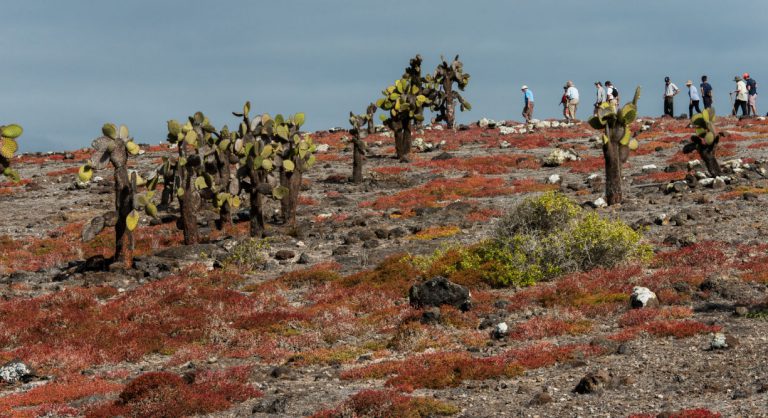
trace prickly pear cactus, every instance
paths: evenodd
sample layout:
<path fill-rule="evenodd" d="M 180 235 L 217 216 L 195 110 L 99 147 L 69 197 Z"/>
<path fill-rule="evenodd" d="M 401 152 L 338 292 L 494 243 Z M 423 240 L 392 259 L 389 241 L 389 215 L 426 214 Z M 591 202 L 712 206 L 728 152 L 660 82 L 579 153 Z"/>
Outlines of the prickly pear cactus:
<path fill-rule="evenodd" d="M 0 126 L 0 173 L 12 181 L 17 182 L 20 180 L 18 173 L 11 168 L 11 161 L 13 157 L 18 149 L 18 144 L 17 139 L 23 134 L 23 129 L 20 125 L 14 124 Z"/>
<path fill-rule="evenodd" d="M 416 122 L 420 123 L 424 121 L 424 109 L 432 104 L 431 98 L 435 91 L 427 91 L 424 85 L 425 80 L 421 76 L 422 56 L 416 55 L 411 61 L 402 78 L 396 80 L 394 84 L 382 91 L 383 97 L 376 102 L 376 106 L 388 112 L 388 115 L 381 115 L 382 123 L 394 132 L 397 157 L 403 162 L 408 162 L 412 144 L 412 134 L 413 127 Z"/>
<path fill-rule="evenodd" d="M 368 115 L 356 115 L 352 112 L 350 112 L 349 121 L 352 127 L 353 128 L 349 131 L 352 136 L 353 148 L 353 183 L 358 184 L 362 183 L 363 177 L 362 171 L 365 154 L 367 150 L 367 147 L 363 139 L 367 138 L 368 132 L 362 128 L 368 119 Z"/>
<path fill-rule="evenodd" d="M 144 205 L 138 205 L 134 198 L 138 187 L 145 182 L 136 172 L 129 173 L 127 166 L 129 156 L 139 154 L 140 149 L 129 133 L 127 126 L 123 125 L 117 126 L 111 123 L 105 123 L 102 128 L 102 135 L 93 140 L 92 145 L 94 151 L 89 162 L 80 167 L 78 175 L 81 182 L 87 182 L 91 180 L 94 170 L 103 169 L 109 164 L 113 165 L 114 173 L 115 195 L 115 204 L 117 215 L 117 222 L 115 226 L 116 238 L 114 261 L 123 261 L 130 263 L 128 251 L 132 251 L 134 243 L 132 232 L 138 225 L 139 217 L 139 210 L 146 209 L 148 214 L 152 213 L 152 204 L 147 200 Z"/>
<path fill-rule="evenodd" d="M 449 63 L 441 55 L 441 62 L 436 69 L 433 75 L 428 75 L 426 78 L 427 85 L 435 91 L 430 109 L 438 114 L 435 120 L 438 122 L 445 121 L 449 129 L 453 129 L 455 125 L 455 102 L 459 102 L 461 111 L 471 110 L 471 104 L 463 98 L 459 92 L 455 91 L 453 86 L 454 82 L 462 92 L 468 84 L 470 77 L 469 73 L 464 73 L 463 69 L 463 65 L 457 54 L 453 61 Z"/>
<path fill-rule="evenodd" d="M 621 166 L 628 158 L 630 151 L 637 149 L 639 143 L 632 135 L 630 127 L 637 117 L 637 104 L 641 92 L 640 87 L 637 87 L 632 101 L 617 111 L 610 103 L 603 103 L 598 110 L 596 115 L 589 119 L 589 125 L 595 129 L 604 131 L 602 138 L 606 172 L 606 200 L 609 205 L 621 203 L 622 199 L 621 180 Z"/>
<path fill-rule="evenodd" d="M 710 174 L 714 177 L 720 176 L 722 172 L 715 155 L 716 148 L 723 134 L 719 133 L 716 129 L 715 124 L 716 116 L 714 108 L 708 108 L 701 113 L 697 114 L 692 117 L 691 122 L 696 131 L 691 137 L 691 143 L 684 146 L 683 152 L 687 154 L 697 149 Z"/>
<path fill-rule="evenodd" d="M 266 113 L 250 118 L 250 101 L 244 105 L 242 113 L 232 112 L 243 119 L 236 134 L 233 149 L 239 160 L 238 178 L 249 184 L 251 211 L 251 236 L 258 237 L 264 233 L 263 206 L 263 197 L 271 197 L 281 201 L 281 207 L 284 220 L 290 224 L 295 224 L 295 211 L 303 173 L 316 163 L 314 154 L 316 147 L 310 136 L 301 133 L 300 128 L 304 124 L 305 114 L 299 113 L 286 117 L 280 114 L 273 117 Z M 268 180 L 273 174 L 279 177 L 280 185 L 276 187 L 270 186 Z"/>

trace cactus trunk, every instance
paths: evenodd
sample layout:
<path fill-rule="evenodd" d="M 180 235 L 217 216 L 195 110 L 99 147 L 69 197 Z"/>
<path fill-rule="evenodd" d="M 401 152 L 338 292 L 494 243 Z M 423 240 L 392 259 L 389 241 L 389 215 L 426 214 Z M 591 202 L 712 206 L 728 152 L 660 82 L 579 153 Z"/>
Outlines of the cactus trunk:
<path fill-rule="evenodd" d="M 254 238 L 260 238 L 264 236 L 265 226 L 263 214 L 263 196 L 258 190 L 258 185 L 264 182 L 264 177 L 262 173 L 256 170 L 251 170 L 249 176 L 251 187 L 250 194 L 250 208 L 249 212 L 250 230 L 250 236 Z"/>
<path fill-rule="evenodd" d="M 291 172 L 282 171 L 280 174 L 280 181 L 281 185 L 287 188 L 288 192 L 281 200 L 281 209 L 283 216 L 284 222 L 291 227 L 295 226 L 296 222 L 296 211 L 302 178 L 302 174 L 301 170 L 295 170 Z"/>
<path fill-rule="evenodd" d="M 606 201 L 608 205 L 618 204 L 622 203 L 622 186 L 621 182 L 622 154 L 620 148 L 619 140 L 623 134 L 623 130 L 617 127 L 610 131 L 610 141 L 603 145 L 603 150 L 605 162 L 605 168 L 606 178 L 605 187 Z"/>
<path fill-rule="evenodd" d="M 360 140 L 357 137 L 354 142 L 353 161 L 353 171 L 352 180 L 354 184 L 358 184 L 362 183 L 363 179 L 363 171 L 364 157 L 362 148 L 359 145 Z"/>
<path fill-rule="evenodd" d="M 455 100 L 452 89 L 453 81 L 451 78 L 445 77 L 443 81 L 443 87 L 445 95 L 445 113 L 442 118 L 445 120 L 448 129 L 453 129 L 455 125 Z"/>
<path fill-rule="evenodd" d="M 395 143 L 397 158 L 402 162 L 409 162 L 409 156 L 412 145 L 411 129 L 407 122 L 403 122 L 402 128 L 395 130 Z"/>
<path fill-rule="evenodd" d="M 194 182 L 192 174 L 188 168 L 182 168 L 181 175 L 184 180 L 182 186 L 184 191 L 183 195 L 179 197 L 179 201 L 181 217 L 181 224 L 183 231 L 185 245 L 196 244 L 199 240 L 197 224 L 194 207 L 194 192 L 195 194 Z"/>
<path fill-rule="evenodd" d="M 117 216 L 117 222 L 115 226 L 115 253 L 113 261 L 130 263 L 130 257 L 129 252 L 133 247 L 133 239 L 132 232 L 127 229 L 126 220 L 128 216 L 133 209 L 133 195 L 131 185 L 129 181 L 127 169 L 125 165 L 116 166 L 114 173 L 115 191 L 115 201 Z"/>
<path fill-rule="evenodd" d="M 710 146 L 698 144 L 697 150 L 708 171 L 711 176 L 715 177 L 720 176 L 722 172 L 718 162 L 715 156 L 715 146 Z"/>

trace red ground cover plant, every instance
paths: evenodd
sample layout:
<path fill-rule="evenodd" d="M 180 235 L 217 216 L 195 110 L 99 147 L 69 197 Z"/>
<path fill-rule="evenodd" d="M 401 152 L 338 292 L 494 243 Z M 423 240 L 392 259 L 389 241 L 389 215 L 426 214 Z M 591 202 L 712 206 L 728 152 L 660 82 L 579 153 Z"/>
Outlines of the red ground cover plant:
<path fill-rule="evenodd" d="M 580 160 L 576 161 L 568 161 L 562 165 L 565 167 L 568 167 L 571 173 L 581 174 L 585 174 L 589 173 L 598 172 L 604 169 L 605 165 L 605 159 L 601 156 L 596 156 L 594 157 L 586 157 Z"/>
<path fill-rule="evenodd" d="M 71 375 L 47 384 L 35 387 L 25 392 L 10 394 L 0 398 L 0 415 L 8 414 L 14 416 L 22 416 L 26 414 L 30 416 L 35 416 L 44 409 L 53 410 L 66 406 L 66 403 L 88 396 L 108 394 L 118 392 L 123 386 L 117 383 L 100 379 L 95 379 L 77 375 Z M 39 407 L 30 411 L 29 407 Z"/>
<path fill-rule="evenodd" d="M 467 215 L 465 219 L 470 222 L 486 222 L 493 218 L 500 218 L 504 214 L 501 210 L 489 208 L 482 208 L 480 209 L 476 209 Z"/>
<path fill-rule="evenodd" d="M 78 173 L 79 167 L 68 167 L 68 168 L 52 171 L 46 173 L 46 176 L 53 177 L 65 175 L 70 175 Z"/>
<path fill-rule="evenodd" d="M 460 178 L 440 178 L 432 180 L 425 184 L 387 196 L 382 196 L 373 201 L 364 201 L 359 206 L 363 208 L 370 207 L 379 210 L 394 208 L 405 210 L 420 207 L 437 207 L 447 204 L 446 202 L 471 197 L 490 197 L 512 193 L 514 189 L 507 185 L 503 179 L 478 176 L 469 176 Z"/>
<path fill-rule="evenodd" d="M 757 149 L 768 148 L 768 142 L 757 142 L 759 143 L 753 143 L 746 147 L 749 149 Z"/>
<path fill-rule="evenodd" d="M 660 172 L 647 174 L 636 177 L 634 181 L 640 182 L 655 183 L 659 182 L 663 182 L 680 181 L 685 179 L 687 173 L 683 171 L 677 171 L 675 172 Z"/>
<path fill-rule="evenodd" d="M 432 398 L 407 396 L 392 390 L 363 390 L 352 396 L 336 408 L 317 412 L 311 417 L 316 418 L 376 417 L 423 418 L 433 416 L 446 416 L 458 413 L 459 409 L 452 405 Z"/>
<path fill-rule="evenodd" d="M 236 367 L 231 369 L 219 371 L 205 371 L 183 378 L 173 373 L 165 372 L 152 372 L 143 374 L 130 382 L 123 390 L 115 402 L 90 409 L 86 416 L 90 418 L 119 416 L 117 415 L 152 417 L 156 416 L 171 417 L 182 417 L 200 414 L 208 414 L 227 409 L 236 403 L 264 395 L 248 384 L 249 367 Z"/>
<path fill-rule="evenodd" d="M 375 167 L 370 171 L 384 175 L 399 175 L 404 173 L 410 171 L 410 168 L 406 166 L 384 166 L 382 167 Z"/>
<path fill-rule="evenodd" d="M 581 320 L 565 320 L 552 317 L 536 317 L 524 322 L 517 323 L 512 329 L 508 337 L 517 340 L 535 340 L 567 334 L 574 335 L 588 333 L 592 326 L 591 321 Z"/>
<path fill-rule="evenodd" d="M 511 170 L 524 168 L 529 169 L 536 169 L 540 167 L 540 163 L 532 156 L 521 154 L 502 154 L 464 158 L 466 157 L 457 157 L 446 160 L 438 160 L 434 161 L 430 160 L 418 161 L 414 165 L 418 167 L 423 167 L 444 170 L 454 170 L 480 174 L 502 174 L 509 173 Z"/>
<path fill-rule="evenodd" d="M 672 414 L 634 414 L 629 416 L 629 418 L 656 418 L 662 416 L 666 418 L 721 418 L 722 416 L 720 413 L 714 412 L 704 408 L 697 408 L 695 409 L 686 409 L 671 413 Z"/>

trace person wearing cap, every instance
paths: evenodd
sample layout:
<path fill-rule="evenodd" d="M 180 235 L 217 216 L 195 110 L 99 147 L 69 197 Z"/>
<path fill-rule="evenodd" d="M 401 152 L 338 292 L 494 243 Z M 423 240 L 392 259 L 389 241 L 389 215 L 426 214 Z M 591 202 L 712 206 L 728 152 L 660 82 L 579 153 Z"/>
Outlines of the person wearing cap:
<path fill-rule="evenodd" d="M 741 108 L 742 116 L 747 116 L 747 109 L 748 91 L 745 83 L 740 76 L 735 76 L 734 80 L 736 83 L 736 90 L 731 94 L 735 94 L 736 97 L 734 103 L 732 111 L 732 115 L 736 116 L 739 108 Z"/>
<path fill-rule="evenodd" d="M 712 87 L 708 82 L 708 78 L 705 74 L 701 78 L 700 91 L 703 99 L 704 109 L 712 108 L 713 98 L 713 91 Z"/>
<path fill-rule="evenodd" d="M 573 81 L 568 81 L 566 84 L 566 96 L 568 100 L 567 106 L 568 108 L 568 122 L 574 121 L 576 118 L 576 114 L 579 101 L 579 94 L 578 90 L 574 85 Z"/>
<path fill-rule="evenodd" d="M 596 101 L 594 105 L 594 115 L 597 115 L 597 112 L 601 104 L 607 101 L 606 89 L 602 85 L 601 81 L 595 81 L 596 93 Z"/>
<path fill-rule="evenodd" d="M 692 118 L 693 114 L 693 110 L 695 107 L 697 113 L 702 113 L 699 107 L 700 99 L 699 93 L 697 88 L 693 84 L 691 80 L 686 81 L 686 86 L 688 87 L 689 101 L 689 118 Z"/>
<path fill-rule="evenodd" d="M 755 116 L 757 116 L 756 101 L 757 95 L 756 86 L 757 84 L 755 80 L 750 77 L 749 73 L 744 73 L 743 77 L 745 81 L 748 93 L 748 114 Z"/>
<path fill-rule="evenodd" d="M 524 97 L 524 107 L 521 115 L 525 118 L 526 123 L 530 123 L 533 116 L 534 102 L 534 96 L 532 92 L 526 84 L 521 87 Z"/>
<path fill-rule="evenodd" d="M 607 98 L 614 110 L 618 108 L 619 101 L 620 99 L 618 90 L 614 86 L 610 80 L 605 82 Z"/>
<path fill-rule="evenodd" d="M 667 116 L 674 117 L 674 96 L 679 93 L 679 89 L 675 84 L 671 82 L 669 77 L 665 77 L 664 107 L 664 115 Z"/>

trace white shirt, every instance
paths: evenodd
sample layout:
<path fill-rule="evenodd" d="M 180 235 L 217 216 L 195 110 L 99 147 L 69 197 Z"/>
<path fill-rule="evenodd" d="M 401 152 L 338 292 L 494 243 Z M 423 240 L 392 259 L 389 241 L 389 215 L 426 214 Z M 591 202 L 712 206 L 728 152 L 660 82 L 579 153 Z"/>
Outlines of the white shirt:
<path fill-rule="evenodd" d="M 670 97 L 674 95 L 675 93 L 679 91 L 678 87 L 673 83 L 670 82 L 666 87 L 665 92 L 665 96 Z"/>
<path fill-rule="evenodd" d="M 698 90 L 695 86 L 691 85 L 690 87 L 689 85 L 689 96 L 692 101 L 698 101 L 700 100 L 700 96 L 699 95 Z"/>
<path fill-rule="evenodd" d="M 741 80 L 737 82 L 737 94 L 736 99 L 739 100 L 743 101 L 747 101 L 748 97 L 748 93 L 745 82 Z"/>
<path fill-rule="evenodd" d="M 577 100 L 579 99 L 579 95 L 578 91 L 575 87 L 571 86 L 566 91 L 566 95 L 569 100 Z"/>

